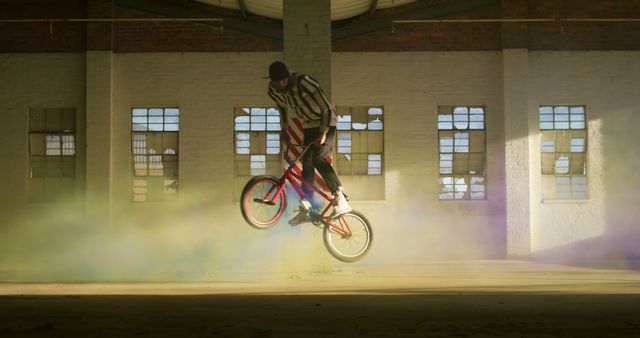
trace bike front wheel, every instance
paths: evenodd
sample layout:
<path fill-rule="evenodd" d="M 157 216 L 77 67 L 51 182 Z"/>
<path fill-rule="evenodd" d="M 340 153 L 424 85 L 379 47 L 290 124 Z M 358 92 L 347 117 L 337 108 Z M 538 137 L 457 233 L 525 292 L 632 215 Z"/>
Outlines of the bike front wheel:
<path fill-rule="evenodd" d="M 286 206 L 286 198 L 284 190 L 279 192 L 280 184 L 277 178 L 267 175 L 259 175 L 251 179 L 245 186 L 242 193 L 240 202 L 242 215 L 249 225 L 258 229 L 265 229 L 271 227 L 282 215 Z"/>
<path fill-rule="evenodd" d="M 368 221 L 364 215 L 356 211 L 351 211 L 331 221 L 332 224 L 325 224 L 323 236 L 325 246 L 329 253 L 335 258 L 343 262 L 354 262 L 364 257 L 370 248 L 372 243 L 373 236 L 372 229 Z"/>

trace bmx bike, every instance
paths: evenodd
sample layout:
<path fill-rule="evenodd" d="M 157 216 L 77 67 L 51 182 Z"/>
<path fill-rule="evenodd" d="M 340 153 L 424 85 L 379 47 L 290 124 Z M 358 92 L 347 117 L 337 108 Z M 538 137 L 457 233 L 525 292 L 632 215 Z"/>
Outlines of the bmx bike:
<path fill-rule="evenodd" d="M 288 167 L 280 178 L 269 175 L 259 175 L 254 177 L 245 185 L 241 197 L 241 213 L 249 225 L 257 229 L 266 229 L 272 227 L 282 216 L 286 210 L 287 196 L 286 182 L 289 182 L 301 200 L 304 195 L 301 185 L 306 183 L 298 173 L 294 172 L 295 165 L 310 148 L 314 144 L 309 144 L 295 159 L 288 162 Z M 311 189 L 323 199 L 328 202 L 322 211 L 317 211 L 312 208 L 309 210 L 310 222 L 319 227 L 323 227 L 323 242 L 328 252 L 336 259 L 343 262 L 354 262 L 364 257 L 370 248 L 373 236 L 371 227 L 365 216 L 361 212 L 351 211 L 333 218 L 334 198 L 313 185 L 309 185 Z"/>

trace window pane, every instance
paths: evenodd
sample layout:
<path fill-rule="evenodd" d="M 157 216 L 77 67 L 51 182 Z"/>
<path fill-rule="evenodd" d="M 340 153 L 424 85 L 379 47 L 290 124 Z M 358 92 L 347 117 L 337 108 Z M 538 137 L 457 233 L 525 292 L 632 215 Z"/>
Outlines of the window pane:
<path fill-rule="evenodd" d="M 135 116 L 146 116 L 147 114 L 147 109 L 138 108 L 134 108 L 133 110 L 132 108 L 132 115 Z"/>
<path fill-rule="evenodd" d="M 166 108 L 164 114 L 165 112 L 165 116 L 178 116 L 179 114 L 179 109 L 175 108 Z"/>
<path fill-rule="evenodd" d="M 543 141 L 542 144 L 542 152 L 551 152 L 551 153 L 555 152 L 555 142 L 551 140 L 547 140 L 549 141 Z"/>

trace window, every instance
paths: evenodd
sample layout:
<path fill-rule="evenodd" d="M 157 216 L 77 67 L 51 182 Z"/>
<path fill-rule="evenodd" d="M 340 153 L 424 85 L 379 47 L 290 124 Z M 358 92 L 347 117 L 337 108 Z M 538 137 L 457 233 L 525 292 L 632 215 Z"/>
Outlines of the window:
<path fill-rule="evenodd" d="M 486 144 L 485 115 L 485 108 L 480 106 L 438 106 L 439 168 L 439 182 L 440 186 L 439 199 L 444 200 L 479 200 L 486 199 L 485 182 Z"/>
<path fill-rule="evenodd" d="M 29 182 L 28 186 L 29 192 L 28 197 L 30 202 L 69 202 L 73 200 L 75 195 L 76 159 L 76 113 L 74 109 L 29 109 Z"/>
<path fill-rule="evenodd" d="M 338 107 L 337 136 L 337 140 L 336 153 L 337 157 L 336 164 L 338 175 L 383 175 L 383 107 Z"/>
<path fill-rule="evenodd" d="M 263 174 L 276 174 L 281 172 L 282 166 L 280 160 L 280 134 L 281 126 L 280 113 L 276 108 L 270 107 L 254 107 L 250 108 L 236 108 L 234 112 L 235 176 L 253 176 Z"/>
<path fill-rule="evenodd" d="M 588 199 L 586 168 L 587 142 L 586 115 L 584 106 L 540 106 L 539 110 L 541 137 L 541 157 L 542 189 L 543 199 Z"/>
<path fill-rule="evenodd" d="M 132 108 L 132 139 L 133 179 L 133 202 L 154 202 L 172 200 L 177 199 L 179 168 L 179 108 Z"/>

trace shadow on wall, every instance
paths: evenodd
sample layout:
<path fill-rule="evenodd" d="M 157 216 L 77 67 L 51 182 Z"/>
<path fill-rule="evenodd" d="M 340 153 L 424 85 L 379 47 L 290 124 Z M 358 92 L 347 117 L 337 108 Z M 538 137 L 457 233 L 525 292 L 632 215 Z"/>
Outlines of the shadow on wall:
<path fill-rule="evenodd" d="M 601 137 L 602 141 L 602 152 L 596 156 L 590 153 L 589 160 L 601 164 L 603 190 L 599 191 L 592 186 L 589 192 L 591 198 L 600 195 L 604 211 L 603 227 L 604 231 L 602 235 L 567 244 L 567 245 L 542 251 L 533 255 L 532 259 L 539 262 L 594 268 L 640 270 L 640 214 L 638 188 L 640 184 L 640 176 L 637 172 L 640 161 L 640 140 L 636 137 L 640 120 L 637 115 L 637 96 L 633 92 L 640 84 L 632 85 L 615 85 L 611 83 L 611 87 L 603 88 L 602 95 L 614 104 L 598 106 L 605 111 L 596 112 L 602 117 Z"/>
<path fill-rule="evenodd" d="M 572 243 L 565 246 L 542 251 L 532 255 L 531 260 L 541 263 L 567 265 L 579 267 L 605 269 L 626 269 L 640 271 L 640 231 L 637 230 L 633 231 L 610 232 L 598 237 L 588 239 Z"/>

